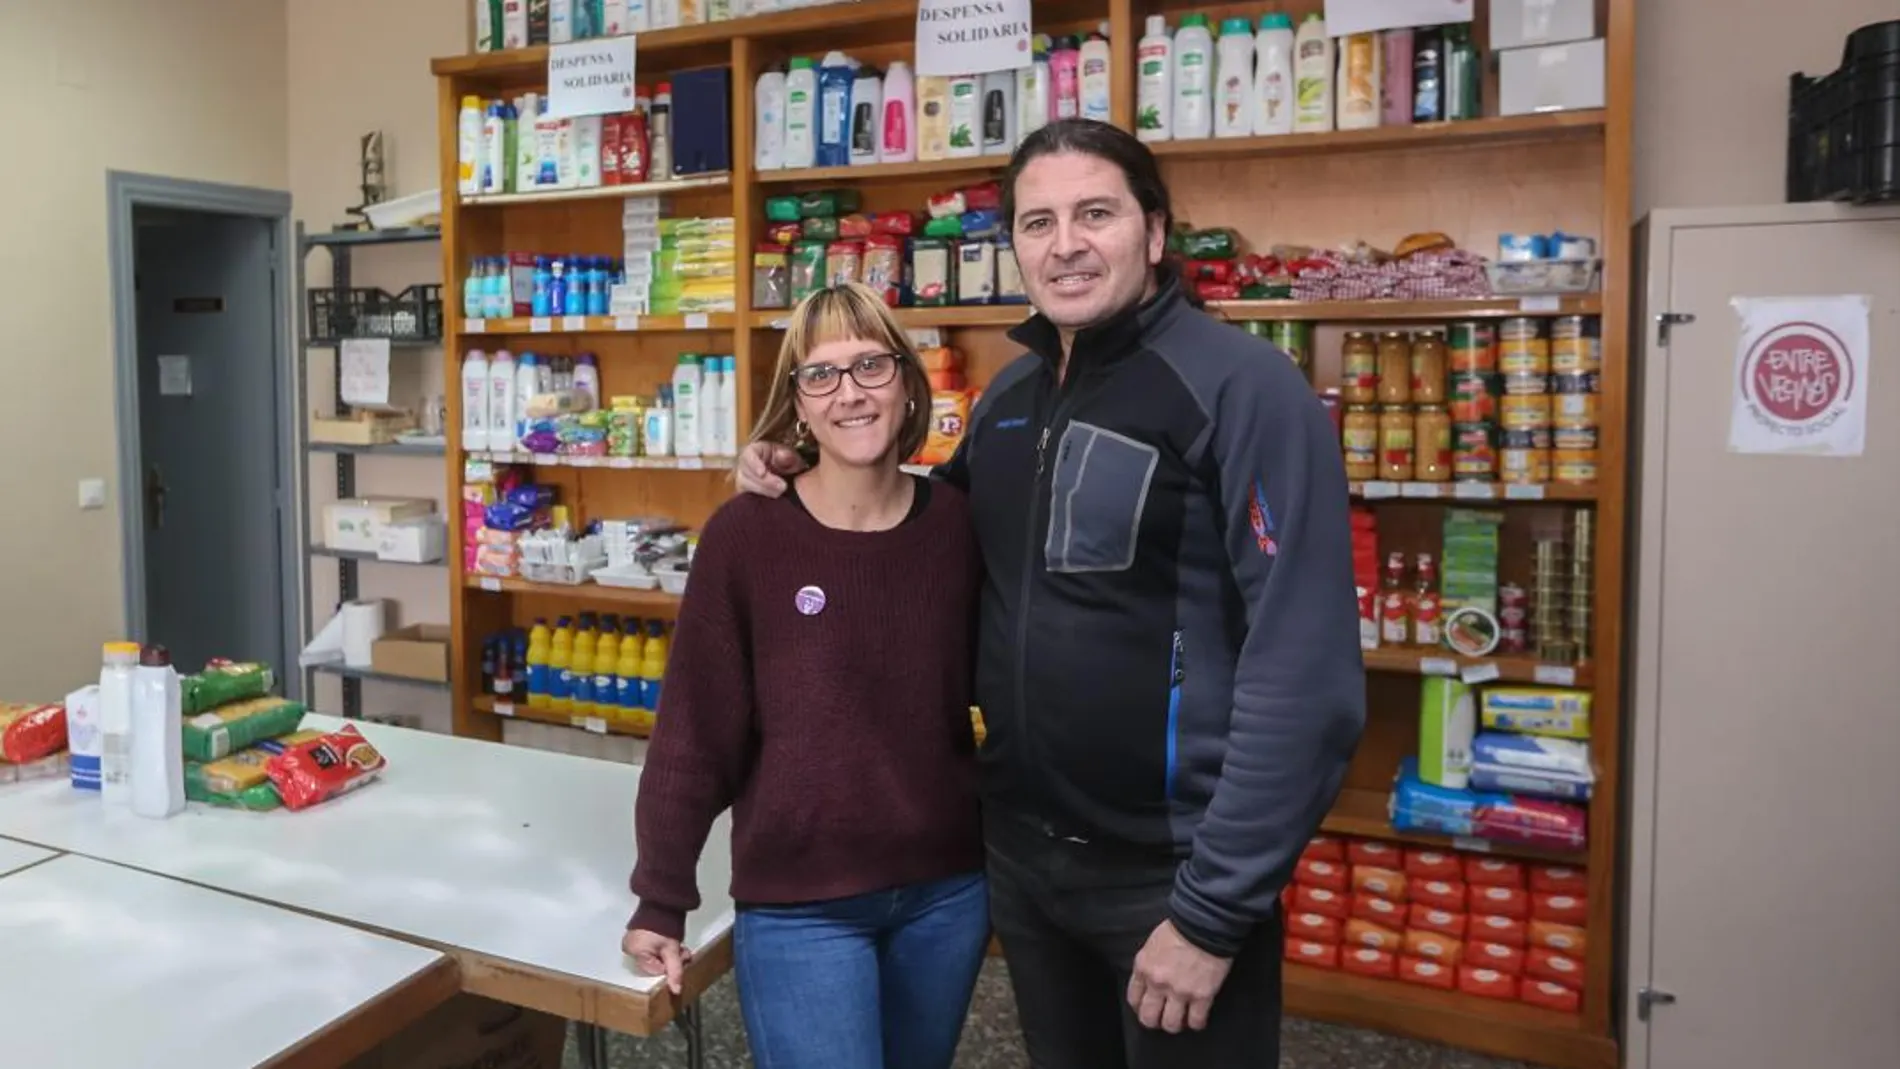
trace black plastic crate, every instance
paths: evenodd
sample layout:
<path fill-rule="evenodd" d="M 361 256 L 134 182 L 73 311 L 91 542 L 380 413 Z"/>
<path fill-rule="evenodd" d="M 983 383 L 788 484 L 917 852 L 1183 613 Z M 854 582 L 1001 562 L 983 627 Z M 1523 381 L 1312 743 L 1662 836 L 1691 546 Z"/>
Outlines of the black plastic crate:
<path fill-rule="evenodd" d="M 397 295 L 374 287 L 311 290 L 307 292 L 309 337 L 327 341 L 351 337 L 386 338 L 397 341 L 425 341 L 441 339 L 443 327 L 442 286 L 437 283 L 410 286 Z"/>
<path fill-rule="evenodd" d="M 1864 26 L 1847 36 L 1839 69 L 1814 79 L 1798 73 L 1791 76 L 1786 194 L 1788 201 L 1839 200 L 1865 204 L 1900 200 L 1900 19 Z"/>

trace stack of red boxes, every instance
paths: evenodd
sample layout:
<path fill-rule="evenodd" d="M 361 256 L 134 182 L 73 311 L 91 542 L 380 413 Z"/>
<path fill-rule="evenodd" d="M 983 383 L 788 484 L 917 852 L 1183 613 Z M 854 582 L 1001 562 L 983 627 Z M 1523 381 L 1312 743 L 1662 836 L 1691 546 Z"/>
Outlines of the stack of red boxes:
<path fill-rule="evenodd" d="M 1514 1000 L 1568 1013 L 1579 1012 L 1585 949 L 1586 879 L 1580 870 L 1443 850 L 1401 846 L 1380 841 L 1318 836 L 1305 848 L 1283 902 L 1286 918 L 1286 958 L 1304 964 L 1499 999 Z"/>

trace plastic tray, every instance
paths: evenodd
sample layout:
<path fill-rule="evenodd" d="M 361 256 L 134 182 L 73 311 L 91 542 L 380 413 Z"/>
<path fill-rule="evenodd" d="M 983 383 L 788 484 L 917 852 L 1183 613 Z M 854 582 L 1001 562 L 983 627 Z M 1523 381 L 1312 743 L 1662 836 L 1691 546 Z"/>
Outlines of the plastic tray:
<path fill-rule="evenodd" d="M 1587 293 L 1597 290 L 1600 259 L 1562 260 L 1537 260 L 1487 263 L 1486 268 L 1493 293 L 1504 296 Z"/>

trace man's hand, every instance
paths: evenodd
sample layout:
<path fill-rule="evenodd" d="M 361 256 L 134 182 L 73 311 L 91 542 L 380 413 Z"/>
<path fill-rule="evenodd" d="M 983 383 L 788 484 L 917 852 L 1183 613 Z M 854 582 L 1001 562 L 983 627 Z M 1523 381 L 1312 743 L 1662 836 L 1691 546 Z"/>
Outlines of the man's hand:
<path fill-rule="evenodd" d="M 742 491 L 762 496 L 779 497 L 788 488 L 784 476 L 796 475 L 805 469 L 806 465 L 796 452 L 787 446 L 766 442 L 756 442 L 748 445 L 739 456 L 737 484 Z"/>
<path fill-rule="evenodd" d="M 1178 1034 L 1184 1027 L 1199 1030 L 1206 1026 L 1213 1001 L 1230 970 L 1232 961 L 1209 953 L 1187 942 L 1169 920 L 1158 925 L 1134 960 L 1127 998 L 1143 1026 Z"/>
<path fill-rule="evenodd" d="M 669 990 L 676 996 L 682 993 L 684 967 L 692 961 L 692 951 L 678 941 L 647 930 L 632 929 L 623 936 L 622 950 L 633 959 L 639 971 L 646 975 L 664 975 Z"/>

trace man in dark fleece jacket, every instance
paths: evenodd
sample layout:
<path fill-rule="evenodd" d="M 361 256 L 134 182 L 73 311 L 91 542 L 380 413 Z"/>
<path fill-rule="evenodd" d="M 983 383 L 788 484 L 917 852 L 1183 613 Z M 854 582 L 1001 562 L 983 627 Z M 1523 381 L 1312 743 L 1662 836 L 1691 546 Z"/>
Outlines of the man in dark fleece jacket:
<path fill-rule="evenodd" d="M 1172 213 L 1152 154 L 1131 135 L 1105 124 L 1065 119 L 1029 135 L 1004 178 L 1005 216 L 1036 315 L 1010 333 L 1029 350 L 988 384 L 953 459 L 936 474 L 967 490 L 987 574 L 980 601 L 976 693 L 989 732 L 981 755 L 992 921 L 1004 947 L 1031 1062 L 1042 1069 L 1277 1067 L 1283 927 L 1277 904 L 1302 848 L 1334 801 L 1364 722 L 1364 682 L 1351 563 L 1348 490 L 1336 437 L 1322 405 L 1284 352 L 1193 307 L 1162 255 Z M 757 450 L 742 463 L 742 486 L 771 494 L 780 485 Z"/>

